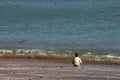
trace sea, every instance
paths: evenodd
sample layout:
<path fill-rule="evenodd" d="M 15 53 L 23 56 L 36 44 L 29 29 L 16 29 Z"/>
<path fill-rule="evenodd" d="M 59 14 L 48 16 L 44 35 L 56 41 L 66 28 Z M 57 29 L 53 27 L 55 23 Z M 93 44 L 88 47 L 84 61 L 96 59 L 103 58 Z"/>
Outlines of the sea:
<path fill-rule="evenodd" d="M 43 49 L 52 49 L 81 50 L 92 50 L 109 51 L 109 54 L 113 54 L 120 56 L 120 0 L 0 0 L 0 48 L 22 48 Z"/>

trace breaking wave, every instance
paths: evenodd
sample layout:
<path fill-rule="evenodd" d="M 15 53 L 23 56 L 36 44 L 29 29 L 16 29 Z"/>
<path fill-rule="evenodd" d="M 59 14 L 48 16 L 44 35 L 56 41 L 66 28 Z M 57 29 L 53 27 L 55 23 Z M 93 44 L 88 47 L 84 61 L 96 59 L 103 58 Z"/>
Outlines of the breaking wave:
<path fill-rule="evenodd" d="M 58 49 L 52 50 L 54 49 L 50 50 L 46 50 L 32 49 L 0 49 L 0 58 L 26 58 L 35 59 L 39 59 L 54 60 L 72 60 L 73 57 L 75 52 L 76 52 L 76 51 L 80 53 L 80 57 L 82 58 L 83 62 L 99 63 L 112 64 L 120 64 L 120 56 L 116 56 L 111 54 L 104 54 L 102 52 L 104 51 L 100 52 L 100 49 L 99 51 L 98 49 L 99 54 L 96 54 L 95 51 L 97 52 L 96 50 L 92 50 L 92 52 L 91 52 L 87 50 L 72 50 Z M 101 54 L 99 53 L 101 53 L 103 54 L 99 55 Z"/>

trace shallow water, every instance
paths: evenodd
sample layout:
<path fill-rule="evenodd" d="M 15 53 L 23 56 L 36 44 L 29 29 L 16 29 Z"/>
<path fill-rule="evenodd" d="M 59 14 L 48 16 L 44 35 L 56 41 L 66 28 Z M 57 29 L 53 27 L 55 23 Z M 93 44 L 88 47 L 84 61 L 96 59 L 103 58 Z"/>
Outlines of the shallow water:
<path fill-rule="evenodd" d="M 21 65 L 21 64 L 24 65 L 26 64 L 31 65 L 36 65 L 41 66 L 43 65 L 46 66 L 44 65 L 49 66 L 53 67 L 51 66 L 56 67 L 73 67 L 72 62 L 68 61 L 54 61 L 56 60 L 53 61 L 49 60 L 51 61 L 45 60 L 36 60 L 32 59 L 34 60 L 30 59 L 0 59 L 0 64 L 1 64 L 5 65 L 3 64 L 13 65 L 13 66 L 18 64 Z M 88 63 L 83 63 L 82 65 L 81 63 L 81 68 L 87 67 L 92 68 L 107 68 L 116 69 L 120 69 L 120 65 L 114 65 L 106 64 L 102 64 Z"/>

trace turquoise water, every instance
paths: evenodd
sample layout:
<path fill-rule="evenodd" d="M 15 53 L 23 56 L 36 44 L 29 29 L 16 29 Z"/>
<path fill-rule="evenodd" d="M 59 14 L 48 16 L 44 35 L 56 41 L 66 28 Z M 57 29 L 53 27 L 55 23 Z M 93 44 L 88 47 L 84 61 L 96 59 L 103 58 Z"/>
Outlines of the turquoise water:
<path fill-rule="evenodd" d="M 15 47 L 29 48 L 48 49 L 95 49 L 116 50 L 120 50 L 120 0 L 0 0 L 0 47 Z"/>

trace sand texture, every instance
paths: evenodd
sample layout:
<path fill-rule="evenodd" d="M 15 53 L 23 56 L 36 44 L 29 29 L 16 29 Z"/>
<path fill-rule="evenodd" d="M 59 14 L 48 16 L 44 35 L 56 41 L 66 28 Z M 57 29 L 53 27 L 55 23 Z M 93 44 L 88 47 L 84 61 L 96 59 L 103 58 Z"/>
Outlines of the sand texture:
<path fill-rule="evenodd" d="M 81 66 L 81 68 L 76 68 L 72 66 L 71 62 L 57 61 L 46 61 L 38 60 L 22 59 L 0 59 L 0 80 L 120 80 L 120 65 L 111 65 L 95 64 L 89 64 L 83 63 Z"/>

